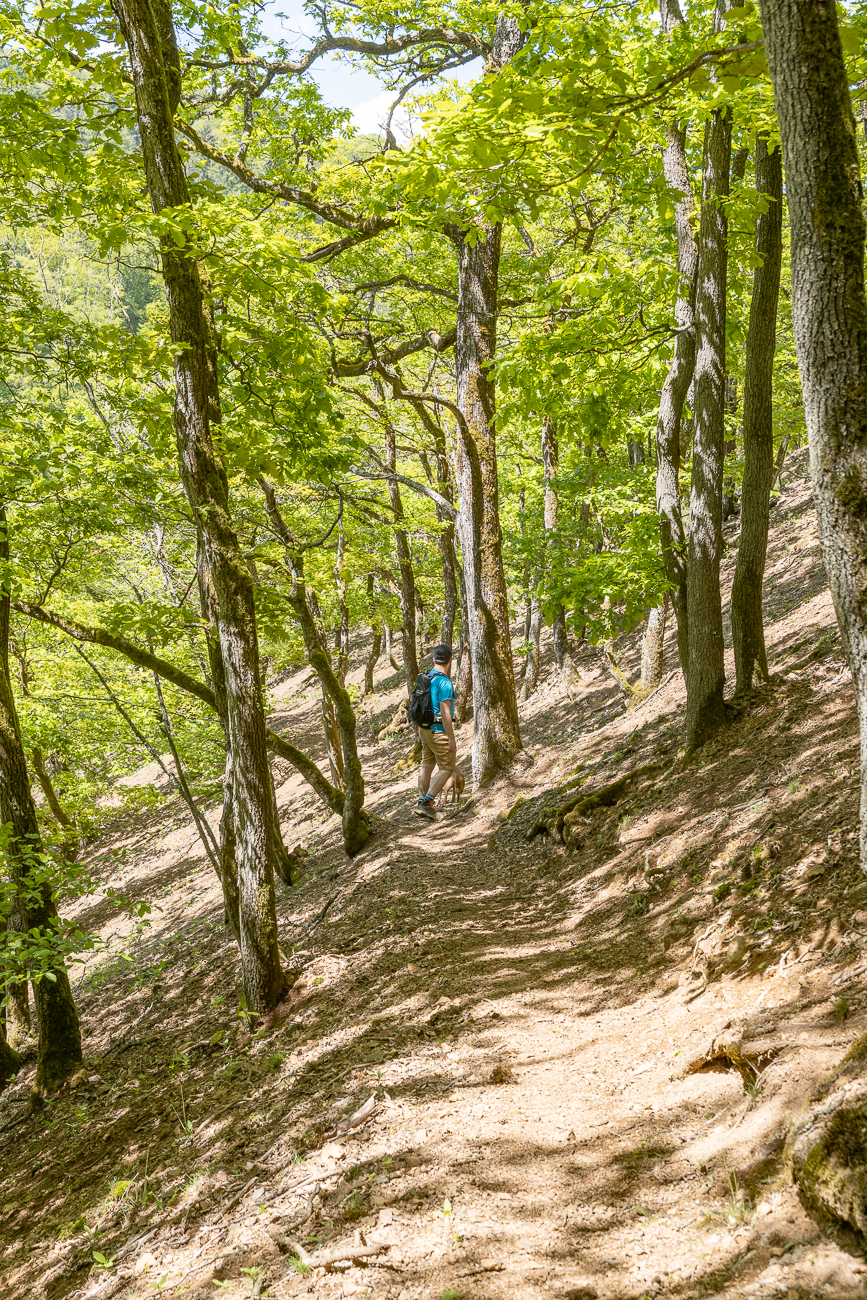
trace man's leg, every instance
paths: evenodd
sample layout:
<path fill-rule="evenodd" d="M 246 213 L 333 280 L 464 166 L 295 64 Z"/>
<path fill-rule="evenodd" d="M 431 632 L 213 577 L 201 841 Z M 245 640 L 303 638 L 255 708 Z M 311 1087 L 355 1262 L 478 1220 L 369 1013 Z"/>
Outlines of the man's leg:
<path fill-rule="evenodd" d="M 434 762 L 426 753 L 419 771 L 418 782 L 419 795 L 426 795 L 431 782 L 431 778 L 434 768 Z"/>
<path fill-rule="evenodd" d="M 452 765 L 444 768 L 441 766 L 431 782 L 427 791 L 428 797 L 433 800 L 439 795 L 451 774 L 454 770 L 454 766 Z"/>

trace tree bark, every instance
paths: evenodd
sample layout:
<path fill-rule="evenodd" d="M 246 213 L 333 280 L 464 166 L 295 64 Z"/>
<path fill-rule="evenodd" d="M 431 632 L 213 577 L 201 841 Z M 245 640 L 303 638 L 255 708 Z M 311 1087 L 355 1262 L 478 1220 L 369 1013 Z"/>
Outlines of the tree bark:
<path fill-rule="evenodd" d="M 675 206 L 679 286 L 674 315 L 676 332 L 672 361 L 661 392 L 656 437 L 657 472 L 656 495 L 663 562 L 672 593 L 672 601 L 677 627 L 678 652 L 685 678 L 688 670 L 688 628 L 686 538 L 680 503 L 681 427 L 683 412 L 694 374 L 696 347 L 694 316 L 698 262 L 698 249 L 692 226 L 693 201 L 686 156 L 686 130 L 675 123 L 670 126 L 663 156 L 664 175 L 669 188 L 682 195 Z"/>
<path fill-rule="evenodd" d="M 527 654 L 525 660 L 523 677 L 521 689 L 521 698 L 524 702 L 531 696 L 537 687 L 540 667 L 540 659 L 542 614 L 540 598 L 533 596 L 530 602 L 530 619 L 529 634 L 527 638 Z"/>
<path fill-rule="evenodd" d="M 559 440 L 556 423 L 546 415 L 543 419 L 541 448 L 544 474 L 544 527 L 549 536 L 555 534 L 559 523 L 559 501 L 556 484 L 559 467 Z M 564 606 L 559 606 L 552 624 L 552 638 L 554 655 L 564 688 L 569 698 L 575 701 L 580 691 L 580 677 L 571 654 Z"/>
<path fill-rule="evenodd" d="M 371 649 L 365 662 L 365 670 L 363 696 L 365 697 L 373 693 L 374 687 L 374 671 L 382 650 L 382 629 L 376 625 L 372 625 L 371 629 L 372 633 Z"/>
<path fill-rule="evenodd" d="M 344 797 L 342 813 L 342 830 L 345 850 L 350 857 L 358 853 L 370 837 L 370 821 L 364 811 L 364 787 L 361 764 L 357 748 L 356 721 L 349 694 L 334 669 L 324 646 L 308 603 L 304 578 L 303 554 L 281 514 L 273 486 L 263 476 L 259 481 L 265 496 L 266 508 L 274 531 L 283 544 L 292 581 L 287 598 L 301 629 L 308 657 L 332 706 L 342 742 Z"/>
<path fill-rule="evenodd" d="M 663 158 L 663 171 L 668 188 L 678 195 L 674 211 L 677 247 L 678 291 L 674 314 L 676 333 L 672 359 L 660 396 L 656 441 L 657 472 L 656 495 L 663 563 L 669 583 L 677 627 L 678 654 L 685 678 L 688 671 L 687 550 L 680 500 L 681 428 L 684 407 L 694 375 L 696 346 L 694 317 L 698 263 L 698 248 L 692 225 L 694 205 L 686 152 L 686 129 L 677 122 L 669 124 Z M 660 14 L 663 31 L 668 34 L 685 20 L 676 0 L 660 0 Z"/>
<path fill-rule="evenodd" d="M 782 143 L 791 234 L 794 333 L 803 393 L 820 538 L 843 645 L 852 674 L 860 729 L 861 769 L 860 855 L 862 871 L 867 872 L 867 537 L 867 304 L 864 281 L 865 225 L 856 136 L 835 6 L 806 0 L 761 0 L 760 7 Z"/>
<path fill-rule="evenodd" d="M 335 570 L 339 613 L 340 619 L 336 637 L 338 655 L 337 666 L 337 677 L 340 685 L 344 687 L 349 667 L 349 618 L 345 571 L 345 530 L 343 520 L 343 511 L 341 502 L 340 517 L 338 528 L 337 553 Z"/>
<path fill-rule="evenodd" d="M 0 588 L 0 822 L 8 828 L 7 858 L 17 896 L 15 918 L 23 930 L 50 937 L 58 916 L 53 891 L 48 880 L 39 880 L 46 858 L 36 812 L 9 671 L 10 595 L 8 587 Z M 80 1024 L 68 976 L 62 961 L 50 960 L 41 978 L 33 982 L 39 1029 L 36 1088 L 44 1094 L 52 1093 L 80 1066 L 82 1059 Z M 0 504 L 0 560 L 5 570 L 9 562 L 9 546 L 5 508 Z M 11 1061 L 4 1036 L 0 1058 L 0 1066 Z"/>
<path fill-rule="evenodd" d="M 440 630 L 441 644 L 453 645 L 458 602 L 457 562 L 455 550 L 455 522 L 437 503 L 436 512 L 438 521 L 441 525 L 440 538 L 440 547 L 443 575 L 443 611 Z M 439 422 L 435 420 L 435 448 L 438 489 L 449 503 L 453 503 L 453 492 L 446 448 L 445 433 Z"/>
<path fill-rule="evenodd" d="M 419 672 L 416 635 L 416 591 L 409 538 L 403 524 L 405 517 L 399 485 L 393 477 L 386 479 L 389 498 L 394 519 L 394 533 L 399 575 L 399 593 L 401 610 L 404 654 L 404 672 L 409 695 L 411 695 Z M 387 421 L 385 432 L 385 462 L 387 470 L 393 475 L 396 470 L 396 434 L 393 426 Z"/>
<path fill-rule="evenodd" d="M 662 675 L 664 652 L 664 642 L 669 600 L 669 593 L 666 593 L 661 604 L 652 608 L 649 612 L 642 643 L 640 690 L 641 694 L 646 695 L 655 690 L 662 680 Z"/>
<path fill-rule="evenodd" d="M 472 665 L 467 631 L 468 623 L 466 585 L 462 566 L 459 572 L 459 588 L 461 604 L 461 626 L 459 636 L 458 663 L 458 675 L 455 687 L 455 705 L 454 718 L 460 726 L 464 723 L 472 690 Z"/>
<path fill-rule="evenodd" d="M 8 1000 L 5 1011 L 6 1025 L 6 1039 L 10 1047 L 15 1050 L 23 1046 L 32 1036 L 33 1030 L 29 1001 L 29 984 L 27 980 L 10 979 L 6 984 L 5 989 Z"/>
<path fill-rule="evenodd" d="M 168 299 L 170 331 L 176 348 L 174 420 L 181 479 L 200 536 L 218 606 L 218 633 L 225 677 L 229 741 L 233 779 L 235 855 L 237 870 L 243 982 L 248 1009 L 259 1014 L 271 1010 L 282 998 L 287 987 L 279 956 L 274 890 L 275 850 L 274 800 L 268 763 L 252 581 L 230 516 L 227 477 L 214 448 L 210 424 L 220 418 L 214 339 L 199 268 L 184 246 L 165 234 L 160 243 L 162 274 Z M 115 0 L 115 9 L 129 52 L 146 180 L 154 213 L 190 207 L 190 195 L 173 131 L 173 113 L 180 94 L 180 66 L 169 5 L 152 6 L 151 0 Z"/>
<path fill-rule="evenodd" d="M 724 722 L 724 651 L 720 580 L 722 541 L 721 507 L 725 434 L 725 341 L 728 261 L 726 200 L 729 192 L 732 116 L 729 107 L 712 111 L 705 128 L 696 302 L 695 426 L 691 476 L 687 590 L 688 648 L 686 742 L 690 752 L 710 737 Z M 717 0 L 715 28 L 718 32 L 730 0 Z"/>
<path fill-rule="evenodd" d="M 58 823 L 65 829 L 74 829 L 74 823 L 61 805 L 48 772 L 45 766 L 43 754 L 40 746 L 33 746 L 32 753 L 33 768 L 40 786 L 52 813 Z"/>
<path fill-rule="evenodd" d="M 458 419 L 457 454 L 458 526 L 467 596 L 468 638 L 471 659 L 474 720 L 472 770 L 476 788 L 509 762 L 522 749 L 510 635 L 508 602 L 502 554 L 495 432 L 495 386 L 491 370 L 496 352 L 501 226 L 485 222 L 471 231 L 450 228 L 458 252 L 458 303 L 456 351 Z M 516 18 L 499 14 L 486 71 L 495 73 L 509 62 L 524 40 Z"/>
<path fill-rule="evenodd" d="M 6 1088 L 18 1072 L 22 1064 L 21 1058 L 8 1042 L 1 1021 L 0 1023 L 0 1093 Z"/>
<path fill-rule="evenodd" d="M 458 246 L 459 276 L 458 338 L 457 342 L 458 404 L 464 418 L 458 424 L 459 533 L 467 593 L 468 635 L 472 673 L 474 724 L 472 769 L 476 788 L 512 760 L 521 747 L 500 526 L 495 429 L 495 386 L 490 372 L 496 349 L 497 300 L 501 231 L 498 225 L 487 225 L 473 245 L 463 237 Z"/>
<path fill-rule="evenodd" d="M 778 148 L 769 153 L 766 133 L 759 133 L 756 140 L 755 179 L 757 193 L 766 197 L 767 210 L 757 216 L 754 247 L 761 262 L 755 267 L 746 350 L 743 422 L 744 466 L 741 506 L 741 529 L 731 608 L 737 692 L 750 690 L 756 669 L 763 680 L 768 678 L 762 607 L 762 594 L 768 535 L 770 494 L 774 473 L 773 440 L 773 367 L 782 254 L 782 159 Z"/>

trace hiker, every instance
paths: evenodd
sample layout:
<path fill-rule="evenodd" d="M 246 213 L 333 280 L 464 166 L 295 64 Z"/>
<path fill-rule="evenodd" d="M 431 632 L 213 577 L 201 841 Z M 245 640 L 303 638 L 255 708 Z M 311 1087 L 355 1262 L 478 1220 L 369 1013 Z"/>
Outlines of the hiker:
<path fill-rule="evenodd" d="M 435 800 L 455 770 L 456 746 L 452 717 L 454 691 L 450 676 L 452 657 L 452 647 L 441 643 L 433 649 L 433 669 L 417 678 L 409 708 L 409 717 L 418 724 L 423 754 L 418 780 L 419 794 L 415 814 L 436 821 Z M 435 766 L 439 770 L 433 775 Z"/>

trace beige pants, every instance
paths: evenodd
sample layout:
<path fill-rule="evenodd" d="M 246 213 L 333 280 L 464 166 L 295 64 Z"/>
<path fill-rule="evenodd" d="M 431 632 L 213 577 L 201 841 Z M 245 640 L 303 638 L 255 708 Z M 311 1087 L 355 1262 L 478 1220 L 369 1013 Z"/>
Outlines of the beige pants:
<path fill-rule="evenodd" d="M 423 752 L 422 759 L 422 765 L 429 765 L 435 762 L 440 770 L 453 771 L 455 767 L 456 754 L 450 750 L 449 740 L 444 732 L 435 732 L 426 728 L 420 728 L 420 734 Z"/>

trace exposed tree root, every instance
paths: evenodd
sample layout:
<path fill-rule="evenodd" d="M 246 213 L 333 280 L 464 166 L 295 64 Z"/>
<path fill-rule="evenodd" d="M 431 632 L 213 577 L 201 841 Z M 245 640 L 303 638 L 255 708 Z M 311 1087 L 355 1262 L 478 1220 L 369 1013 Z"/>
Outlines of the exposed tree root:
<path fill-rule="evenodd" d="M 541 834 L 550 834 L 568 847 L 572 847 L 577 835 L 578 823 L 588 813 L 601 806 L 614 806 L 632 786 L 642 779 L 663 771 L 667 764 L 657 762 L 643 765 L 626 774 L 615 781 L 589 794 L 578 794 L 558 807 L 550 810 L 549 816 L 534 823 L 527 832 L 526 839 L 531 840 Z"/>

